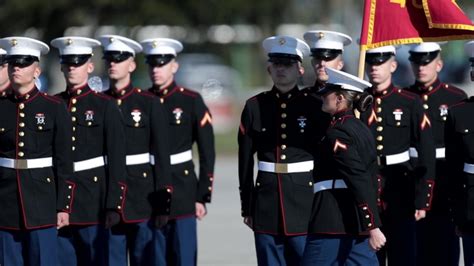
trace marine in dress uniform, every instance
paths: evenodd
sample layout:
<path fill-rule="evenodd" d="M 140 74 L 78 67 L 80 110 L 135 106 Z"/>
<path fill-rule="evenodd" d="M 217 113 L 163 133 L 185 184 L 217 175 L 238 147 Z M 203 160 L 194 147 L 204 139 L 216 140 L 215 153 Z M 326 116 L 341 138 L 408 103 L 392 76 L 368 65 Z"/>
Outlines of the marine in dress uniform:
<path fill-rule="evenodd" d="M 449 181 L 453 194 L 453 206 L 455 222 L 459 233 L 462 238 L 464 259 L 464 265 L 474 265 L 474 120 L 471 118 L 474 113 L 474 97 L 471 97 L 449 107 L 445 128 L 446 128 L 445 135 L 446 159 L 450 173 Z M 469 41 L 465 46 L 467 54 L 470 58 L 471 66 L 471 80 L 474 81 L 474 41 Z"/>
<path fill-rule="evenodd" d="M 107 68 L 110 81 L 110 88 L 104 93 L 116 99 L 125 121 L 127 175 L 126 180 L 126 190 L 124 202 L 124 208 L 121 213 L 122 224 L 112 227 L 108 232 L 108 265 L 127 265 L 127 246 L 130 252 L 130 265 L 153 265 L 153 254 L 154 216 L 160 210 L 162 215 L 168 215 L 172 196 L 168 191 L 172 190 L 169 155 L 168 121 L 165 116 L 164 108 L 154 94 L 134 87 L 131 82 L 131 73 L 136 69 L 135 56 L 142 51 L 142 46 L 135 41 L 121 36 L 113 35 L 105 35 L 98 38 L 103 47 L 103 57 Z M 159 197 L 158 194 L 165 194 L 169 197 Z M 158 202 L 161 198 L 163 202 Z"/>
<path fill-rule="evenodd" d="M 239 154 L 239 178 L 242 215 L 246 224 L 254 231 L 258 265 L 299 265 L 304 249 L 313 195 L 312 190 L 312 172 L 314 165 L 314 153 L 327 125 L 327 116 L 321 112 L 321 101 L 305 92 L 300 91 L 296 84 L 299 77 L 303 74 L 304 70 L 301 64 L 303 57 L 309 55 L 309 47 L 301 40 L 287 36 L 274 36 L 263 40 L 263 46 L 269 57 L 268 71 L 274 83 L 273 88 L 248 99 L 243 110 L 238 134 Z M 254 156 L 256 152 L 258 160 L 258 173 L 254 183 Z"/>
<path fill-rule="evenodd" d="M 302 265 L 379 265 L 375 251 L 385 245 L 385 238 L 379 228 L 381 224 L 377 208 L 376 193 L 377 156 L 374 138 L 366 125 L 355 117 L 353 109 L 357 108 L 360 112 L 367 108 L 373 97 L 363 91 L 372 84 L 351 75 L 331 68 L 326 68 L 329 78 L 324 89 L 318 92 L 322 97 L 323 103 L 322 110 L 332 115 L 332 121 L 318 150 L 320 159 L 313 174 L 314 178 L 313 190 L 314 196 L 308 235 Z"/>
<path fill-rule="evenodd" d="M 422 107 L 422 102 L 419 96 L 396 87 L 392 83 L 392 73 L 397 69 L 397 63 L 395 59 L 396 49 L 392 46 L 386 46 L 366 51 L 366 72 L 373 87 L 368 90 L 375 98 L 374 102 L 369 110 L 361 114 L 361 119 L 370 129 L 376 141 L 377 157 L 379 168 L 379 173 L 377 177 L 378 189 L 378 202 L 381 212 L 383 225 L 382 230 L 387 238 L 387 250 L 378 251 L 380 265 L 385 265 L 385 255 L 387 255 L 389 265 L 416 265 L 416 225 L 415 221 L 423 218 L 431 207 L 434 186 L 435 154 L 432 127 L 432 122 Z M 415 147 L 418 152 L 419 158 L 416 167 L 410 162 L 409 147 Z"/>
<path fill-rule="evenodd" d="M 168 265 L 195 265 L 197 260 L 197 246 L 196 217 L 201 220 L 207 213 L 206 204 L 210 203 L 213 189 L 215 156 L 214 139 L 212 123 L 212 116 L 199 93 L 179 86 L 174 81 L 174 75 L 179 67 L 175 56 L 184 48 L 180 42 L 172 39 L 162 38 L 158 38 L 141 41 L 149 68 L 150 78 L 153 84 L 149 91 L 157 95 L 164 106 L 169 123 L 170 137 L 170 159 L 172 178 L 173 192 L 170 213 L 170 220 L 165 227 L 157 231 L 156 253 L 159 265 L 164 265 L 164 250 L 166 250 L 166 258 Z M 199 179 L 196 175 L 192 158 L 192 147 L 195 142 L 197 144 L 199 157 Z"/>
<path fill-rule="evenodd" d="M 417 255 L 418 265 L 458 266 L 460 250 L 459 243 L 459 238 L 456 234 L 449 203 L 450 199 L 447 179 L 452 178 L 451 172 L 448 168 L 445 160 L 444 129 L 449 107 L 467 98 L 466 93 L 460 89 L 442 82 L 438 78 L 438 73 L 442 70 L 443 64 L 440 53 L 441 49 L 440 44 L 427 42 L 414 45 L 410 48 L 410 59 L 417 82 L 405 90 L 419 95 L 423 103 L 423 107 L 431 122 L 436 152 L 436 185 L 434 191 L 431 209 L 426 218 L 417 224 Z M 411 157 L 417 158 L 416 149 L 411 149 Z"/>
<path fill-rule="evenodd" d="M 120 221 L 117 217 L 123 213 L 127 189 L 125 159 L 125 147 L 123 143 L 125 139 L 123 121 L 116 102 L 113 98 L 93 90 L 88 85 L 88 76 L 93 70 L 91 59 L 93 48 L 101 44 L 97 40 L 81 37 L 63 37 L 52 40 L 51 45 L 59 49 L 61 68 L 66 80 L 67 90 L 56 95 L 65 102 L 71 115 L 72 125 L 72 148 L 74 163 L 74 176 L 69 182 L 72 192 L 72 198 L 69 206 L 71 226 L 59 231 L 60 265 L 106 265 L 106 258 L 105 227 L 110 227 Z"/>
<path fill-rule="evenodd" d="M 6 58 L 6 52 L 5 50 L 0 48 L 0 99 L 5 98 L 6 98 L 7 94 L 12 91 L 8 88 L 10 87 L 10 83 L 8 73 L 8 64 Z"/>
<path fill-rule="evenodd" d="M 0 176 L 0 207 L 2 211 L 0 217 L 0 265 L 57 265 L 57 229 L 67 225 L 69 221 L 69 210 L 72 192 L 66 184 L 72 177 L 71 130 L 71 119 L 63 102 L 36 89 L 34 80 L 40 76 L 39 60 L 41 55 L 49 52 L 49 47 L 40 41 L 22 37 L 8 37 L 0 40 L 0 46 L 8 51 L 6 58 L 13 92 L 1 98 L 0 103 Z"/>
<path fill-rule="evenodd" d="M 344 65 L 343 55 L 344 47 L 350 45 L 352 41 L 351 37 L 342 33 L 331 31 L 314 30 L 316 31 L 309 31 L 304 33 L 304 38 L 307 44 L 310 46 L 312 59 L 311 62 L 316 78 L 315 84 L 313 86 L 305 88 L 305 92 L 309 93 L 314 96 L 319 97 L 316 93 L 325 86 L 324 85 L 328 78 L 325 69 L 326 67 L 330 67 L 334 69 L 341 70 Z"/>

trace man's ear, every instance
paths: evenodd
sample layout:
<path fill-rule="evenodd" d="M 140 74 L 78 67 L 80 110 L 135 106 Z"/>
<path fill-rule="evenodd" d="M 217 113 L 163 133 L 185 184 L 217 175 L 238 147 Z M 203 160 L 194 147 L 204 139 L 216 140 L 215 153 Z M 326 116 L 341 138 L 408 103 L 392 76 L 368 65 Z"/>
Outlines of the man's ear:
<path fill-rule="evenodd" d="M 87 70 L 88 74 L 90 74 L 94 71 L 95 67 L 94 63 L 90 61 L 89 63 L 88 61 Z"/>

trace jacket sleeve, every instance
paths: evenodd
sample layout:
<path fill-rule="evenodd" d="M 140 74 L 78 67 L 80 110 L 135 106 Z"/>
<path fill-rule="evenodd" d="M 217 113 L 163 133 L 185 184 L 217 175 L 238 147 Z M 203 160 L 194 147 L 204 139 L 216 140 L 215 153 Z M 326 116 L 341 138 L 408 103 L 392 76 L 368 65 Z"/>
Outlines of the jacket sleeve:
<path fill-rule="evenodd" d="M 56 119 L 54 131 L 54 145 L 53 149 L 54 167 L 57 190 L 57 205 L 56 207 L 57 211 L 67 212 L 70 213 L 71 208 L 72 194 L 73 186 L 67 182 L 73 177 L 73 165 L 72 142 L 72 124 L 70 115 L 66 108 L 65 104 L 61 102 L 57 107 L 56 114 Z"/>
<path fill-rule="evenodd" d="M 157 98 L 154 98 L 151 105 L 151 143 L 152 147 L 150 148 L 155 159 L 154 169 L 155 177 L 155 184 L 156 200 L 154 208 L 156 208 L 156 213 L 160 215 L 164 214 L 169 215 L 173 190 L 171 169 L 170 162 L 170 152 L 169 123 L 166 115 L 165 114 L 164 107 Z"/>
<path fill-rule="evenodd" d="M 449 197 L 455 202 L 461 199 L 463 194 L 463 169 L 464 161 L 462 153 L 463 147 L 462 139 L 458 134 L 457 136 L 455 128 L 456 122 L 455 117 L 451 110 L 449 110 L 445 126 L 445 136 L 446 159 L 448 170 L 449 168 L 451 172 L 451 176 L 448 180 L 448 187 Z"/>
<path fill-rule="evenodd" d="M 376 193 L 374 183 L 375 178 L 373 175 L 372 166 L 375 162 L 375 157 L 370 165 L 363 162 L 359 147 L 361 142 L 356 140 L 357 135 L 350 135 L 346 132 L 335 128 L 327 132 L 327 136 L 331 144 L 335 163 L 335 167 L 341 175 L 350 190 L 353 194 L 356 202 L 359 220 L 359 224 L 362 226 L 362 230 L 365 231 L 380 227 L 381 224 L 376 203 Z M 374 149 L 373 154 L 375 154 L 375 147 L 364 147 L 364 149 Z"/>
<path fill-rule="evenodd" d="M 214 177 L 215 151 L 214 136 L 212 122 L 212 117 L 200 94 L 195 98 L 194 109 L 194 115 L 195 113 L 193 124 L 195 139 L 197 143 L 199 156 L 199 179 L 196 202 L 210 203 L 212 194 Z"/>
<path fill-rule="evenodd" d="M 124 131 L 124 123 L 119 109 L 115 101 L 107 101 L 105 109 L 105 140 L 107 160 L 107 192 L 106 209 L 115 210 L 119 212 L 123 211 L 123 204 L 125 199 L 127 187 L 125 180 L 126 178 L 126 164 L 125 157 L 126 153 L 125 146 L 123 143 L 126 139 Z"/>
<path fill-rule="evenodd" d="M 412 144 L 418 152 L 418 161 L 413 173 L 414 175 L 416 187 L 415 202 L 415 208 L 418 210 L 430 210 L 433 195 L 433 191 L 435 184 L 435 165 L 436 161 L 435 156 L 435 150 L 434 139 L 430 120 L 427 114 L 423 110 L 421 100 L 417 97 L 413 103 L 412 113 L 413 112 L 411 124 Z"/>
<path fill-rule="evenodd" d="M 252 115 L 248 102 L 245 106 L 241 116 L 241 120 L 238 132 L 238 146 L 239 144 L 238 157 L 239 189 L 241 201 L 241 213 L 243 217 L 249 216 L 251 215 L 252 197 L 254 186 L 253 176 L 254 172 L 254 158 L 255 150 L 251 133 L 252 127 Z"/>

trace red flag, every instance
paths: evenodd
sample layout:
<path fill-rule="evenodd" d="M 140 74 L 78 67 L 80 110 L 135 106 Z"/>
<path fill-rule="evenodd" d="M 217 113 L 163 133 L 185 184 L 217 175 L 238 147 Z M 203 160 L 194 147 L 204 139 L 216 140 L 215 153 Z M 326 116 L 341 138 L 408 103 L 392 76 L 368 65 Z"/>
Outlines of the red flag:
<path fill-rule="evenodd" d="M 474 38 L 474 25 L 459 7 L 454 0 L 365 0 L 364 15 L 361 36 L 361 48 L 364 50 L 389 45 L 396 45 L 414 43 L 425 41 L 440 41 L 466 39 L 470 39 Z"/>

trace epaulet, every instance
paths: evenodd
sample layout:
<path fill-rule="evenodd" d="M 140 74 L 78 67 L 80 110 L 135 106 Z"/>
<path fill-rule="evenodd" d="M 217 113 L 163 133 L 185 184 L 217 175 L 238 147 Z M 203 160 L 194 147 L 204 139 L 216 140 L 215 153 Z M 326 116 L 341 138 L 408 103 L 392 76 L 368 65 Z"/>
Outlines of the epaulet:
<path fill-rule="evenodd" d="M 152 98 L 156 97 L 156 95 L 151 92 L 147 90 L 143 90 L 139 88 L 135 88 L 135 91 L 141 95 Z"/>
<path fill-rule="evenodd" d="M 395 91 L 400 95 L 412 100 L 416 99 L 417 95 L 416 94 L 405 89 L 398 88 L 394 88 Z"/>
<path fill-rule="evenodd" d="M 451 85 L 447 84 L 443 84 L 442 86 L 447 90 L 455 94 L 461 95 L 462 96 L 466 96 L 466 93 L 462 90 L 461 89 Z"/>
<path fill-rule="evenodd" d="M 92 94 L 101 98 L 108 100 L 111 100 L 115 99 L 113 97 L 100 92 L 99 92 L 93 90 Z"/>
<path fill-rule="evenodd" d="M 55 103 L 60 103 L 63 101 L 57 96 L 51 96 L 46 93 L 42 92 L 39 92 L 40 95 L 47 100 L 51 101 Z"/>
<path fill-rule="evenodd" d="M 198 97 L 199 93 L 195 91 L 185 88 L 181 87 L 179 87 L 178 92 L 180 93 L 194 98 Z"/>

